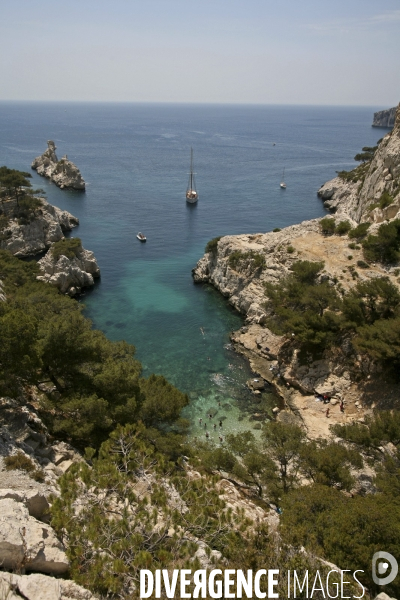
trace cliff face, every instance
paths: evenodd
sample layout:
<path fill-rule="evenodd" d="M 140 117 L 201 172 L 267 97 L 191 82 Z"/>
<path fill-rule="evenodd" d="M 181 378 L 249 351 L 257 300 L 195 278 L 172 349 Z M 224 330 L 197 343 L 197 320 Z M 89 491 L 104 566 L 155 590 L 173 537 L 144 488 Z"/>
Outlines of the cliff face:
<path fill-rule="evenodd" d="M 9 219 L 7 224 L 0 231 L 0 248 L 8 250 L 16 256 L 21 257 L 35 255 L 48 249 L 52 243 L 60 240 L 64 237 L 64 233 L 70 231 L 79 224 L 79 220 L 71 214 L 47 203 L 44 199 L 41 199 L 41 205 L 29 218 L 25 219 L 18 216 L 18 212 L 15 200 L 11 200 L 3 203 L 2 208 Z"/>
<path fill-rule="evenodd" d="M 394 125 L 395 119 L 396 107 L 374 113 L 374 116 L 372 126 L 375 127 L 379 127 L 392 128 Z"/>
<path fill-rule="evenodd" d="M 40 268 L 41 274 L 37 279 L 50 284 L 56 287 L 63 293 L 73 296 L 79 293 L 84 289 L 94 285 L 94 278 L 100 277 L 100 269 L 94 256 L 93 252 L 81 248 L 75 257 L 71 259 L 61 255 L 58 259 L 54 259 L 51 250 L 38 262 Z"/>
<path fill-rule="evenodd" d="M 349 218 L 357 222 L 369 221 L 375 223 L 379 223 L 396 217 L 400 209 L 400 103 L 396 111 L 396 117 L 393 130 L 384 137 L 369 165 L 366 165 L 366 172 L 360 171 L 360 175 L 355 177 L 356 181 L 345 181 L 341 178 L 337 177 L 326 183 L 319 189 L 318 194 L 324 202 L 325 206 L 342 218 Z M 385 190 L 393 199 L 392 204 L 383 210 L 373 205 L 378 203 Z"/>
<path fill-rule="evenodd" d="M 34 256 L 48 250 L 45 256 L 38 262 L 41 273 L 37 278 L 56 287 L 62 292 L 73 296 L 80 293 L 83 289 L 94 285 L 94 279 L 100 277 L 100 270 L 93 253 L 81 247 L 75 257 L 71 259 L 61 255 L 56 261 L 53 257 L 51 247 L 54 243 L 64 239 L 64 234 L 70 231 L 79 224 L 79 220 L 71 214 L 49 204 L 42 198 L 40 207 L 32 210 L 24 216 L 13 199 L 3 202 L 2 207 L 3 212 L 7 219 L 6 224 L 0 228 L 0 248 L 9 251 L 15 256 L 20 257 Z M 2 290 L 0 281 L 0 301 L 2 298 Z"/>
<path fill-rule="evenodd" d="M 399 394 L 379 382 L 379 396 L 365 389 L 371 390 L 380 376 L 375 364 L 356 354 L 350 343 L 326 350 L 318 360 L 301 358 L 294 338 L 274 336 L 265 325 L 269 317 L 265 283 L 278 281 L 289 274 L 291 265 L 297 260 L 324 261 L 324 267 L 319 277 L 333 287 L 340 283 L 341 293 L 346 292 L 360 282 L 376 277 L 388 277 L 393 284 L 399 287 L 397 268 L 373 264 L 357 271 L 357 278 L 351 274 L 363 257 L 362 248 L 356 245 L 349 251 L 349 238 L 345 235 L 322 236 L 317 218 L 274 232 L 222 237 L 211 252 L 206 253 L 199 261 L 193 271 L 194 282 L 210 283 L 217 288 L 246 319 L 246 326 L 231 337 L 237 349 L 249 358 L 253 370 L 269 381 L 273 381 L 289 406 L 302 418 L 310 436 L 329 435 L 329 424 L 357 420 L 365 414 L 366 397 L 369 405 L 376 401 L 376 406 L 392 407 Z M 394 129 L 382 141 L 371 163 L 367 168 L 362 181 L 346 183 L 338 177 L 321 187 L 319 194 L 327 206 L 336 211 L 334 219 L 338 222 L 347 218 L 353 226 L 362 221 L 372 221 L 371 233 L 378 228 L 381 221 L 396 218 L 400 210 L 400 105 Z M 335 409 L 327 420 L 325 414 L 326 409 L 315 404 L 314 392 L 336 396 L 335 403 L 346 396 L 346 415 Z M 393 202 L 385 209 L 371 207 L 381 196 L 384 190 L 392 196 Z"/>
<path fill-rule="evenodd" d="M 49 140 L 47 150 L 40 156 L 34 159 L 30 167 L 37 171 L 39 175 L 49 178 L 61 188 L 68 188 L 78 190 L 85 190 L 85 183 L 79 170 L 73 162 L 69 160 L 66 155 L 59 161 L 55 153 L 56 147 L 53 141 Z"/>

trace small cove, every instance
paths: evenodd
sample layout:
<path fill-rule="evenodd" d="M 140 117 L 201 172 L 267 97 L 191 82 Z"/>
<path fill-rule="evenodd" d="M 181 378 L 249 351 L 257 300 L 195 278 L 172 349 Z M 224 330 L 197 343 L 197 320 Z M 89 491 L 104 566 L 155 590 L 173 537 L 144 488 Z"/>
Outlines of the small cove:
<path fill-rule="evenodd" d="M 86 194 L 62 190 L 33 172 L 33 186 L 44 188 L 49 202 L 71 212 L 80 219 L 80 225 L 71 235 L 81 237 L 86 248 L 94 251 L 102 272 L 101 281 L 80 299 L 85 303 L 85 314 L 112 339 L 125 339 L 136 346 L 145 377 L 153 372 L 163 375 L 190 396 L 191 402 L 184 414 L 192 421 L 192 435 L 204 436 L 204 421 L 213 438 L 218 439 L 220 418 L 223 433 L 253 428 L 258 422 L 248 420 L 253 413 L 271 410 L 276 401 L 272 394 L 264 393 L 259 403 L 244 385 L 251 374 L 247 361 L 232 350 L 228 334 L 242 325 L 242 317 L 235 312 L 221 295 L 209 286 L 192 284 L 191 270 L 202 255 L 207 241 L 217 235 L 261 232 L 324 215 L 326 211 L 315 194 L 320 185 L 335 175 L 335 170 L 350 169 L 355 165 L 353 157 L 364 145 L 374 145 L 383 132 L 371 128 L 374 107 L 320 107 L 220 106 L 115 104 L 4 103 L 0 104 L 0 164 L 27 171 L 33 158 L 45 150 L 47 138 L 55 140 L 59 158 L 66 153 L 79 167 L 87 183 Z M 184 198 L 191 146 L 194 147 L 199 199 L 198 205 L 188 206 Z M 288 188 L 284 192 L 278 187 L 283 167 Z M 147 235 L 147 244 L 140 244 L 135 237 L 139 229 Z"/>

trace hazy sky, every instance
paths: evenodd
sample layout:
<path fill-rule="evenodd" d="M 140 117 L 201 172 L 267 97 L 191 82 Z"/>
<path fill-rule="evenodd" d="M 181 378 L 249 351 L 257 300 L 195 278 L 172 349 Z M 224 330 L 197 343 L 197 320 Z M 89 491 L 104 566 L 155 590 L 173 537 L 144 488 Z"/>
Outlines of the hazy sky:
<path fill-rule="evenodd" d="M 0 0 L 0 100 L 55 100 L 314 104 L 374 105 L 384 108 L 393 106 L 400 101 L 400 0 L 65 0 Z"/>

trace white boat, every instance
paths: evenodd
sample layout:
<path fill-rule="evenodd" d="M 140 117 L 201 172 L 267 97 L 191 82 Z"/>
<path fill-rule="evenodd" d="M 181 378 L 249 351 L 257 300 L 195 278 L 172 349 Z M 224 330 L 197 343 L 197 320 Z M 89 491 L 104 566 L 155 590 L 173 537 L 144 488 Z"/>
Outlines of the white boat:
<path fill-rule="evenodd" d="M 285 182 L 284 181 L 285 167 L 283 170 L 282 180 L 280 184 L 280 186 L 282 189 L 286 189 L 286 187 L 287 187 Z"/>
<path fill-rule="evenodd" d="M 186 192 L 186 201 L 189 203 L 193 204 L 197 202 L 198 198 L 198 194 L 196 190 L 195 180 L 194 176 L 195 174 L 193 170 L 193 150 L 191 147 L 191 160 L 189 177 L 188 186 Z"/>
<path fill-rule="evenodd" d="M 146 237 L 143 233 L 139 232 L 138 233 L 136 237 L 142 242 L 146 242 L 147 238 Z"/>

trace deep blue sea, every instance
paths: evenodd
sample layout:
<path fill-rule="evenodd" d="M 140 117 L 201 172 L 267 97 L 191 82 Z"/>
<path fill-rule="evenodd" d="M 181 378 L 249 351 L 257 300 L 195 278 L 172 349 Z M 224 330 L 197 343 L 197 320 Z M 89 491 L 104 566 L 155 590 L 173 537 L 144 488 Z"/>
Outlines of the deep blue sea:
<path fill-rule="evenodd" d="M 191 397 L 191 404 L 186 414 L 193 420 L 193 432 L 200 433 L 198 418 L 205 419 L 212 408 L 224 419 L 224 431 L 249 428 L 248 416 L 261 408 L 271 408 L 276 401 L 271 394 L 265 394 L 257 406 L 243 384 L 250 374 L 246 361 L 232 352 L 229 345 L 229 332 L 241 326 L 242 320 L 216 291 L 208 286 L 192 284 L 191 270 L 202 255 L 207 241 L 219 235 L 263 232 L 320 216 L 326 212 L 316 194 L 321 184 L 335 176 L 335 171 L 355 167 L 353 157 L 364 146 L 372 146 L 386 132 L 371 127 L 373 113 L 378 107 L 252 106 L 71 103 L 0 103 L 0 165 L 28 171 L 33 159 L 46 149 L 48 138 L 56 141 L 58 158 L 65 154 L 78 165 L 87 184 L 86 193 L 61 190 L 32 171 L 33 185 L 44 189 L 49 202 L 71 212 L 80 219 L 80 225 L 71 235 L 81 237 L 85 248 L 93 250 L 101 269 L 101 281 L 82 298 L 87 316 L 112 339 L 124 339 L 135 345 L 146 376 L 152 372 L 162 374 Z M 188 205 L 185 200 L 191 147 L 193 147 L 199 200 L 197 205 Z M 135 238 L 139 230 L 145 233 L 148 241 L 144 245 Z M 279 185 L 284 167 L 287 189 L 282 191 Z"/>

